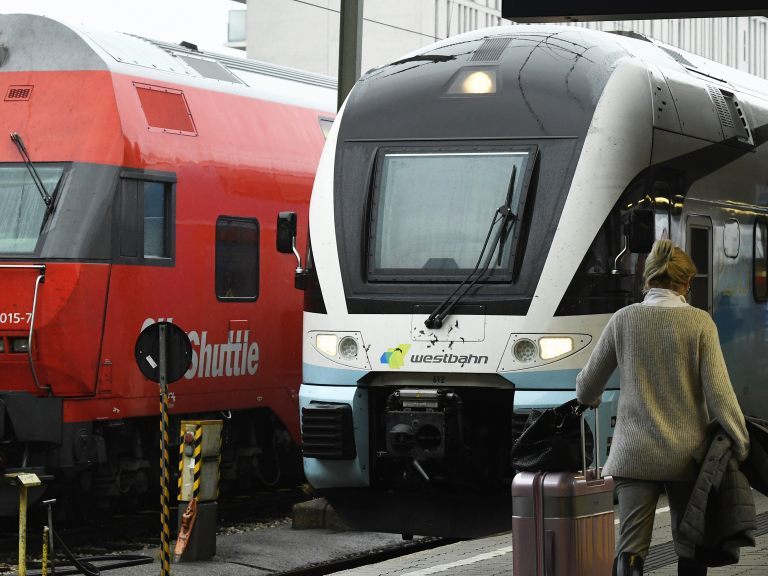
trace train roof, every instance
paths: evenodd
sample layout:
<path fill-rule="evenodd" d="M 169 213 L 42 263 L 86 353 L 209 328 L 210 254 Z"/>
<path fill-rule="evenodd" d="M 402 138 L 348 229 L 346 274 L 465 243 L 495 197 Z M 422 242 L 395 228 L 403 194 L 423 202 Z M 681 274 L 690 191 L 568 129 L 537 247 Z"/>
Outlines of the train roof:
<path fill-rule="evenodd" d="M 24 14 L 0 14 L 0 71 L 49 71 L 102 70 L 174 82 L 178 84 L 199 86 L 219 91 L 236 93 L 262 99 L 333 111 L 336 103 L 336 80 L 331 77 L 262 62 L 201 51 L 190 45 L 182 46 L 123 33 L 87 29 L 57 21 L 44 16 Z"/>
<path fill-rule="evenodd" d="M 419 55 L 449 53 L 454 53 L 457 46 L 486 39 L 529 36 L 545 45 L 547 42 L 570 43 L 578 49 L 580 39 L 588 39 L 590 49 L 596 46 L 608 51 L 621 47 L 626 53 L 627 57 L 635 57 L 648 64 L 652 64 L 663 70 L 681 71 L 706 81 L 731 86 L 734 90 L 747 93 L 760 98 L 768 99 L 768 81 L 740 70 L 727 66 L 637 33 L 624 31 L 606 32 L 579 27 L 547 24 L 537 25 L 526 24 L 486 28 L 451 37 L 437 43 L 419 49 L 405 56 L 401 60 L 407 60 Z M 495 57 L 501 59 L 501 51 Z M 473 60 L 479 59 L 473 55 Z"/>

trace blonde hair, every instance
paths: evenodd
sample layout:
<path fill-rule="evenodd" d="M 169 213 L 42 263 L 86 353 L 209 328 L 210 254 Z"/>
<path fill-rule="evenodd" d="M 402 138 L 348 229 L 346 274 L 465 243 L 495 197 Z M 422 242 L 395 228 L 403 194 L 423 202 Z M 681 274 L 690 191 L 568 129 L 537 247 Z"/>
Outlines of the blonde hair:
<path fill-rule="evenodd" d="M 645 290 L 652 288 L 661 288 L 672 289 L 682 293 L 688 284 L 697 272 L 696 266 L 686 252 L 676 246 L 668 239 L 662 239 L 655 242 L 646 260 L 643 277 Z"/>

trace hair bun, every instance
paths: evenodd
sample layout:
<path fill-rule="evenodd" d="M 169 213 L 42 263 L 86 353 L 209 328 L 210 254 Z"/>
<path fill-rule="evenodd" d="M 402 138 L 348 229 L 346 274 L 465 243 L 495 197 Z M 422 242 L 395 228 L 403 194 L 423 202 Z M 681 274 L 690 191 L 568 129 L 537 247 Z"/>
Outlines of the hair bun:
<path fill-rule="evenodd" d="M 686 286 L 696 274 L 696 266 L 688 255 L 667 238 L 658 240 L 654 243 L 650 253 L 646 259 L 643 276 L 646 289 L 654 287 L 673 289 L 679 291 Z"/>
<path fill-rule="evenodd" d="M 653 245 L 651 253 L 657 261 L 662 262 L 669 263 L 672 259 L 674 252 L 675 246 L 671 240 L 667 239 L 659 239 Z"/>

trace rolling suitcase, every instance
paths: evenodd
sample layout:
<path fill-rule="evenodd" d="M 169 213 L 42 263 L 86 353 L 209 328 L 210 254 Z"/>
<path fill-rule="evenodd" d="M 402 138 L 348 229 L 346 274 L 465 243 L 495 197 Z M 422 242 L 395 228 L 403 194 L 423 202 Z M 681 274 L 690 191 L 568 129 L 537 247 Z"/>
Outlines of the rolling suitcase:
<path fill-rule="evenodd" d="M 615 543 L 613 500 L 613 478 L 603 476 L 598 466 L 599 442 L 599 426 L 595 412 L 595 449 L 594 468 L 586 469 L 586 447 L 583 414 L 581 419 L 582 442 L 582 472 L 520 472 L 513 479 L 512 488 L 513 576 L 611 576 Z"/>

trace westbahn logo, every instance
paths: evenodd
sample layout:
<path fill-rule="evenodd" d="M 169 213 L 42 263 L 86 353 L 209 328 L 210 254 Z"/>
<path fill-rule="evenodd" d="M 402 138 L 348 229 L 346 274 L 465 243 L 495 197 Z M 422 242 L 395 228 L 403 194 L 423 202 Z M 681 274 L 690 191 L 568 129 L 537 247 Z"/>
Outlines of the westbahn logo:
<path fill-rule="evenodd" d="M 410 348 L 411 344 L 401 344 L 394 348 L 390 348 L 381 355 L 380 362 L 383 364 L 388 364 L 391 369 L 400 369 L 404 364 L 405 356 Z"/>
<path fill-rule="evenodd" d="M 419 364 L 423 363 L 432 364 L 457 364 L 463 367 L 468 364 L 487 364 L 489 360 L 488 356 L 471 354 L 467 355 L 461 355 L 449 353 L 429 354 L 412 354 L 408 359 L 406 356 L 411 346 L 410 344 L 401 344 L 396 347 L 387 349 L 387 352 L 383 353 L 380 359 L 381 364 L 386 364 L 392 369 L 399 369 L 404 366 L 406 359 L 413 364 Z"/>

